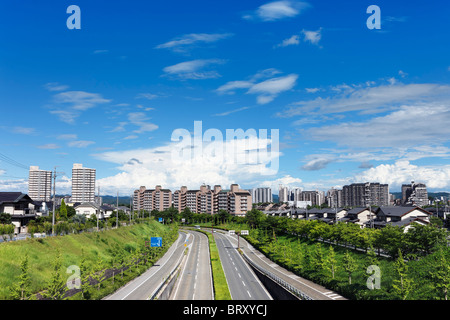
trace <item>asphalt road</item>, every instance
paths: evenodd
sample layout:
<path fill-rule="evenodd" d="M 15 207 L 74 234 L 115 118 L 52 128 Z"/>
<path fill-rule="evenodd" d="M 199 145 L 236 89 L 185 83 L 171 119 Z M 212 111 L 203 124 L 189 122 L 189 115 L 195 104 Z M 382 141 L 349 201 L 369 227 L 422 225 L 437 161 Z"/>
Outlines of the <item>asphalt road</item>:
<path fill-rule="evenodd" d="M 214 235 L 222 264 L 229 288 L 231 296 L 233 300 L 272 300 L 272 298 L 265 288 L 254 273 L 240 255 L 237 250 L 237 246 L 231 244 L 231 243 L 227 236 L 217 232 Z"/>
<path fill-rule="evenodd" d="M 188 236 L 185 240 L 188 250 L 187 258 L 183 266 L 182 266 L 180 275 L 171 295 L 170 300 L 213 300 L 214 298 L 211 267 L 208 240 L 207 236 L 199 232 L 189 230 L 185 230 L 188 234 Z"/>
<path fill-rule="evenodd" d="M 185 248 L 184 244 L 186 237 L 185 233 L 180 232 L 178 238 L 161 259 L 157 261 L 154 265 L 141 275 L 128 283 L 109 296 L 102 299 L 105 300 L 147 300 L 157 289 L 161 284 L 169 275 L 179 262 L 183 256 Z"/>

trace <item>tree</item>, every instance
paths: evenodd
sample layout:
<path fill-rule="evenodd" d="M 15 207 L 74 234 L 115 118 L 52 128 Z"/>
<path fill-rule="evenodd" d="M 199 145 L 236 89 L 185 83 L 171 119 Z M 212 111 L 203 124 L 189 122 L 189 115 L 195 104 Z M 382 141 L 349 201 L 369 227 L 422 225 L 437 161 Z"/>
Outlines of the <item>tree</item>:
<path fill-rule="evenodd" d="M 100 256 L 101 255 L 98 255 L 95 267 L 94 268 L 95 271 L 92 277 L 97 283 L 97 290 L 100 290 L 100 286 L 102 280 L 103 281 L 105 274 L 105 270 L 103 269 L 104 265 L 103 261 Z"/>
<path fill-rule="evenodd" d="M 86 299 L 89 298 L 89 294 L 88 290 L 90 286 L 89 282 L 89 278 L 90 278 L 87 264 L 83 249 L 82 248 L 82 252 L 80 264 L 80 272 L 81 288 L 80 286 L 81 291 L 82 299 Z"/>
<path fill-rule="evenodd" d="M 321 243 L 316 243 L 315 246 L 315 248 L 312 253 L 311 258 L 311 264 L 314 270 L 319 273 L 323 270 L 324 266 L 323 254 L 322 249 Z"/>
<path fill-rule="evenodd" d="M 48 288 L 44 295 L 47 298 L 54 300 L 58 300 L 62 299 L 64 294 L 67 289 L 66 284 L 61 273 L 61 268 L 62 264 L 61 259 L 61 254 L 58 249 L 54 262 L 53 260 L 53 272 L 50 280 L 48 284 Z"/>
<path fill-rule="evenodd" d="M 7 213 L 3 213 L 5 212 L 1 213 L 0 214 L 0 224 L 4 224 L 6 225 L 11 224 L 12 220 L 11 222 L 11 215 Z"/>
<path fill-rule="evenodd" d="M 406 300 L 410 293 L 412 288 L 412 281 L 408 277 L 408 264 L 404 261 L 402 253 L 400 249 L 398 249 L 398 257 L 394 264 L 394 269 L 397 275 L 397 279 L 393 280 L 393 285 L 394 291 L 402 300 Z"/>
<path fill-rule="evenodd" d="M 67 209 L 66 205 L 64 201 L 64 199 L 61 200 L 61 205 L 59 210 L 60 216 L 61 218 L 66 220 L 68 217 L 67 213 Z"/>
<path fill-rule="evenodd" d="M 430 270 L 433 279 L 435 280 L 434 283 L 437 289 L 442 291 L 445 300 L 448 300 L 448 292 L 450 288 L 450 266 L 446 258 L 445 253 L 443 247 L 440 247 L 438 251 L 437 261 Z"/>
<path fill-rule="evenodd" d="M 335 252 L 332 246 L 330 245 L 329 251 L 327 257 L 325 261 L 325 265 L 326 269 L 330 271 L 333 279 L 335 278 L 335 273 L 337 269 L 337 261 L 336 257 Z"/>
<path fill-rule="evenodd" d="M 11 295 L 12 299 L 17 300 L 24 300 L 29 298 L 31 294 L 30 285 L 29 267 L 28 260 L 28 255 L 26 254 L 23 258 L 20 264 L 21 273 L 17 282 L 11 288 L 10 286 Z"/>
<path fill-rule="evenodd" d="M 348 273 L 349 281 L 350 286 L 351 284 L 351 276 L 354 271 L 356 271 L 357 267 L 356 261 L 355 260 L 350 254 L 347 249 L 344 255 L 343 260 L 343 266 L 344 270 Z"/>

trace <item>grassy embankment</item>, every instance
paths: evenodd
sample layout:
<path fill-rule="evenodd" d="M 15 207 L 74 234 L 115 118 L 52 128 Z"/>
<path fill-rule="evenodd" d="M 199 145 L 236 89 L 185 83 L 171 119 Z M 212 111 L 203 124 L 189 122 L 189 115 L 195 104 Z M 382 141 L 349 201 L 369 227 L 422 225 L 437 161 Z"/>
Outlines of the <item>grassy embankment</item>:
<path fill-rule="evenodd" d="M 72 265 L 79 265 L 83 255 L 90 274 L 97 272 L 98 262 L 101 261 L 101 270 L 116 268 L 115 276 L 101 282 L 100 289 L 96 286 L 90 287 L 86 296 L 92 299 L 99 299 L 109 294 L 147 269 L 166 251 L 177 237 L 177 228 L 173 226 L 165 226 L 155 221 L 152 221 L 107 231 L 65 235 L 40 239 L 36 238 L 0 244 L 0 300 L 11 299 L 10 287 L 17 282 L 21 272 L 20 265 L 24 256 L 28 254 L 29 269 L 28 273 L 30 278 L 29 285 L 30 291 L 34 294 L 31 298 L 36 298 L 35 294 L 46 290 L 53 273 L 53 265 L 58 252 L 61 254 L 61 275 L 65 282 L 74 273 L 66 273 L 68 267 Z M 149 241 L 151 237 L 163 237 L 163 248 L 149 248 L 145 246 L 145 241 Z M 121 267 L 126 267 L 123 276 L 117 272 Z M 70 299 L 81 299 L 81 294 L 77 293 Z M 124 261 L 119 265 L 119 255 Z M 129 262 L 133 261 L 140 261 L 136 264 Z"/>

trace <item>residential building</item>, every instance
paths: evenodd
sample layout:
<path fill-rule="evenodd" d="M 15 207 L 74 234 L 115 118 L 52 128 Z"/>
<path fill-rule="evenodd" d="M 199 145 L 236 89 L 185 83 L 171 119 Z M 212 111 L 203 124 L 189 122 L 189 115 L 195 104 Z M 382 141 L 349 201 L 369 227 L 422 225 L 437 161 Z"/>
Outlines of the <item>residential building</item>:
<path fill-rule="evenodd" d="M 375 212 L 375 218 L 371 221 L 367 221 L 366 224 L 367 227 L 381 228 L 389 224 L 396 226 L 405 226 L 405 232 L 410 228 L 412 223 L 414 222 L 422 224 L 429 224 L 429 219 L 432 215 L 431 213 L 419 207 L 413 206 L 387 206 L 377 208 Z"/>
<path fill-rule="evenodd" d="M 368 226 L 370 227 L 371 225 L 367 225 L 367 223 L 375 218 L 374 210 L 372 207 L 370 212 L 368 207 L 357 207 L 355 208 L 349 209 L 344 217 L 339 220 L 339 221 L 349 223 L 354 223 L 358 224 L 361 228 Z"/>
<path fill-rule="evenodd" d="M 96 173 L 96 169 L 84 168 L 82 164 L 74 163 L 72 171 L 72 195 L 71 202 L 75 203 L 94 202 L 95 200 L 95 189 Z"/>
<path fill-rule="evenodd" d="M 283 203 L 289 201 L 289 191 L 288 187 L 283 187 L 281 184 L 279 187 L 279 199 L 278 201 L 279 203 Z"/>
<path fill-rule="evenodd" d="M 154 210 L 162 211 L 171 207 L 172 203 L 172 191 L 169 189 L 163 189 L 160 185 L 156 185 L 155 189 L 148 189 L 144 186 L 142 186 L 138 189 L 134 191 L 133 200 L 133 207 L 135 211 L 144 210 L 150 212 Z"/>
<path fill-rule="evenodd" d="M 273 202 L 272 192 L 271 188 L 267 187 L 264 188 L 260 187 L 261 188 L 253 188 L 252 191 L 252 202 L 255 203 L 262 203 Z"/>
<path fill-rule="evenodd" d="M 349 185 L 343 186 L 342 192 L 343 206 L 348 207 L 359 207 L 378 206 L 389 206 L 389 188 L 387 184 L 381 184 L 377 182 L 374 183 L 368 182 L 366 183 L 356 183 Z"/>
<path fill-rule="evenodd" d="M 411 184 L 403 184 L 402 187 L 402 201 L 401 201 L 403 205 L 408 205 L 419 206 L 421 207 L 429 204 L 428 195 L 427 189 L 425 183 L 416 183 L 412 180 Z"/>
<path fill-rule="evenodd" d="M 51 200 L 52 176 L 52 172 L 45 170 L 40 170 L 38 166 L 30 166 L 29 172 L 28 187 L 28 196 L 35 201 L 47 201 L 47 202 Z"/>
<path fill-rule="evenodd" d="M 327 191 L 326 200 L 328 206 L 331 207 L 343 207 L 343 193 L 342 189 L 335 189 L 333 188 Z"/>
<path fill-rule="evenodd" d="M 36 208 L 34 204 L 32 199 L 26 194 L 19 192 L 0 192 L 0 213 L 6 213 L 10 214 L 12 223 L 15 227 L 15 234 L 27 232 L 26 226 L 29 221 L 36 218 Z"/>
<path fill-rule="evenodd" d="M 245 215 L 248 211 L 252 209 L 252 196 L 251 191 L 239 189 L 238 184 L 232 184 L 230 189 L 225 190 L 219 185 L 215 185 L 212 190 L 209 185 L 202 185 L 199 189 L 189 190 L 184 185 L 181 189 L 174 192 L 173 203 L 174 207 L 181 213 L 186 207 L 195 213 L 217 214 L 221 209 L 235 215 Z"/>

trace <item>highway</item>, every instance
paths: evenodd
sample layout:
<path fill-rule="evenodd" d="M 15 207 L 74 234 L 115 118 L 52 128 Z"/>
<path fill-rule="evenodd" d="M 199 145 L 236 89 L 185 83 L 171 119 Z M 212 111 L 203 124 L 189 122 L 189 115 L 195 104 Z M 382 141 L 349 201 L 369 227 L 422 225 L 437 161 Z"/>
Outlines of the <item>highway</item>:
<path fill-rule="evenodd" d="M 272 298 L 265 288 L 251 269 L 238 252 L 237 250 L 237 246 L 231 244 L 231 243 L 227 236 L 216 231 L 214 235 L 218 249 L 221 261 L 227 281 L 232 299 L 235 300 L 272 300 Z"/>
<path fill-rule="evenodd" d="M 185 242 L 187 245 L 188 251 L 187 258 L 181 269 L 180 275 L 171 295 L 170 300 L 214 300 L 214 295 L 212 281 L 212 275 L 210 259 L 208 237 L 204 234 L 199 232 L 188 230 L 184 230 L 189 233 Z"/>
<path fill-rule="evenodd" d="M 154 265 L 141 275 L 120 288 L 112 294 L 102 299 L 105 300 L 147 300 L 159 287 L 164 279 L 168 277 L 171 272 L 181 260 L 184 254 L 185 247 L 184 244 L 187 234 L 180 232 L 178 238 L 161 259 L 157 261 Z"/>

